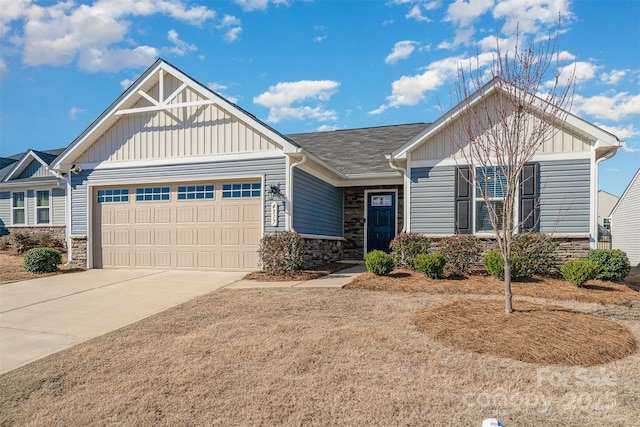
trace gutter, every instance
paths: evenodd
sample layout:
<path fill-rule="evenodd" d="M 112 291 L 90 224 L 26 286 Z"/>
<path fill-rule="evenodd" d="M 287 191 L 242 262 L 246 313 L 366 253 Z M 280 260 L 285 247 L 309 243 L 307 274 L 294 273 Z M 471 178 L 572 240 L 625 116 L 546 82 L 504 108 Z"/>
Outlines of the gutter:
<path fill-rule="evenodd" d="M 403 198 L 404 202 L 403 211 L 403 227 L 399 234 L 407 233 L 406 232 L 408 221 L 408 211 L 407 207 L 408 195 L 408 186 L 406 181 L 407 173 L 407 168 L 405 167 L 395 165 L 393 160 L 389 154 L 386 157 L 391 168 L 398 171 L 402 174 L 403 180 Z"/>
<path fill-rule="evenodd" d="M 296 232 L 293 226 L 293 174 L 294 168 L 303 164 L 307 161 L 307 155 L 301 152 L 302 156 L 300 160 L 289 165 L 289 180 L 286 191 L 287 193 L 287 199 L 289 203 L 288 226 L 288 230 L 292 232 Z"/>

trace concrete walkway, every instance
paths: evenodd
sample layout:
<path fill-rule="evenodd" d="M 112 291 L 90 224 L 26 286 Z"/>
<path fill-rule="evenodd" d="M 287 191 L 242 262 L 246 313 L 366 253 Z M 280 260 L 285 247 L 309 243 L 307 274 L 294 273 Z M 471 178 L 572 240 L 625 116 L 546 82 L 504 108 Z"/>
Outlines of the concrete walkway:
<path fill-rule="evenodd" d="M 298 282 L 261 282 L 242 280 L 245 273 L 230 272 L 135 270 L 91 270 L 84 272 L 70 273 L 8 284 L 0 286 L 0 374 L 4 373 L 79 343 L 125 326 L 204 294 L 220 289 L 261 288 L 341 288 L 365 269 L 359 265 L 334 274 L 314 280 Z"/>

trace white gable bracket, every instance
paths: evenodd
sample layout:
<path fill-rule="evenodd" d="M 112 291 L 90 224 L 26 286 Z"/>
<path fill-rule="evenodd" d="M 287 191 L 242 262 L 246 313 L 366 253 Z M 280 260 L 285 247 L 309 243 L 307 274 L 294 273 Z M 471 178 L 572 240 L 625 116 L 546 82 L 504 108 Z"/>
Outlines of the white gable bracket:
<path fill-rule="evenodd" d="M 156 111 L 176 109 L 179 108 L 214 104 L 214 102 L 210 100 L 203 100 L 197 101 L 172 104 L 160 104 L 152 106 L 127 109 L 119 110 L 114 113 L 116 115 L 122 115 L 139 113 Z"/>

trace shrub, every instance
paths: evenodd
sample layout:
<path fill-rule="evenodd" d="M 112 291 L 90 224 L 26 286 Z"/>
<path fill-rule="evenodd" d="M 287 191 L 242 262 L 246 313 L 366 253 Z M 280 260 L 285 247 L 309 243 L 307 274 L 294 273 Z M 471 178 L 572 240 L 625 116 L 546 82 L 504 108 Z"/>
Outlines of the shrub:
<path fill-rule="evenodd" d="M 38 245 L 38 241 L 34 237 L 32 233 L 25 231 L 18 231 L 12 234 L 12 239 L 14 247 L 17 252 L 21 253 L 25 252 Z"/>
<path fill-rule="evenodd" d="M 421 254 L 416 257 L 414 261 L 414 270 L 415 270 L 424 274 L 429 278 L 434 279 L 439 279 L 443 277 L 444 268 L 446 263 L 446 258 L 441 252 L 437 252 L 426 254 Z"/>
<path fill-rule="evenodd" d="M 305 250 L 303 241 L 299 234 L 289 231 L 264 234 L 260 242 L 259 249 L 259 256 L 263 271 L 276 274 L 288 274 L 303 267 Z"/>
<path fill-rule="evenodd" d="M 455 235 L 443 238 L 439 241 L 438 246 L 439 252 L 446 258 L 446 268 L 450 274 L 455 275 L 462 276 L 471 274 L 472 267 L 479 261 L 481 249 L 479 239 L 471 235 Z"/>
<path fill-rule="evenodd" d="M 610 249 L 598 249 L 589 251 L 585 258 L 597 264 L 599 268 L 599 272 L 596 278 L 604 280 L 620 282 L 624 279 L 630 271 L 630 262 L 625 252 L 618 249 L 608 250 Z"/>
<path fill-rule="evenodd" d="M 599 269 L 598 265 L 595 263 L 586 259 L 573 259 L 575 260 L 570 260 L 563 264 L 560 271 L 565 280 L 574 285 L 580 287 L 589 280 L 593 279 L 597 276 Z"/>
<path fill-rule="evenodd" d="M 512 277 L 522 277 L 545 276 L 554 265 L 555 252 L 557 245 L 550 236 L 542 233 L 522 233 L 514 236 L 511 249 L 512 259 L 518 266 L 518 276 L 512 274 Z"/>
<path fill-rule="evenodd" d="M 56 239 L 49 233 L 44 232 L 40 232 L 33 235 L 32 237 L 33 243 L 35 247 L 47 247 L 51 248 L 56 246 Z"/>
<path fill-rule="evenodd" d="M 418 233 L 405 233 L 397 236 L 391 241 L 389 246 L 391 251 L 391 255 L 397 268 L 412 268 L 414 259 L 420 254 L 429 252 L 430 240 L 428 237 Z"/>
<path fill-rule="evenodd" d="M 7 250 L 11 245 L 11 241 L 9 236 L 4 236 L 0 237 L 0 249 L 3 250 Z"/>
<path fill-rule="evenodd" d="M 504 280 L 504 260 L 500 250 L 498 249 L 493 249 L 485 255 L 483 262 L 485 267 L 490 275 L 494 277 L 499 279 Z M 512 258 L 511 274 L 511 278 L 516 279 L 520 274 L 520 266 L 517 258 Z"/>
<path fill-rule="evenodd" d="M 365 263 L 368 270 L 374 274 L 380 276 L 385 276 L 392 272 L 394 268 L 394 262 L 392 257 L 388 254 L 380 250 L 373 250 L 365 255 Z"/>
<path fill-rule="evenodd" d="M 62 257 L 60 251 L 50 248 L 36 248 L 28 250 L 23 259 L 25 270 L 28 272 L 40 274 L 57 271 L 59 265 L 62 261 Z"/>

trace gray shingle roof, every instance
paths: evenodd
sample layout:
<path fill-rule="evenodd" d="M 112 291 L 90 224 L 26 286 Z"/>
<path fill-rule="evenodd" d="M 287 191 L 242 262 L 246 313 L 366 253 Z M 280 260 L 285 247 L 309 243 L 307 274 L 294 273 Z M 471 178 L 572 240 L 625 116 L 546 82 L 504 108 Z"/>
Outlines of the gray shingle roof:
<path fill-rule="evenodd" d="M 426 128 L 431 124 L 428 123 L 415 123 L 411 124 L 405 124 L 365 128 L 294 134 L 286 136 L 326 163 L 330 167 L 345 175 L 375 173 L 385 173 L 394 171 L 388 164 L 385 155 L 389 154 Z"/>
<path fill-rule="evenodd" d="M 25 155 L 28 151 L 26 152 L 19 153 L 6 157 L 0 158 L 0 181 L 13 169 L 17 162 L 21 160 Z M 60 149 L 44 150 L 43 151 L 33 150 L 43 161 L 50 165 L 52 161 L 65 149 L 61 148 Z"/>

